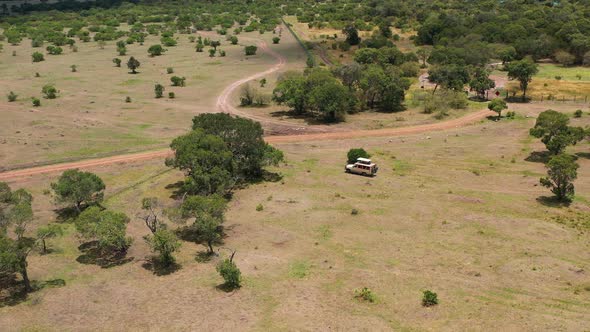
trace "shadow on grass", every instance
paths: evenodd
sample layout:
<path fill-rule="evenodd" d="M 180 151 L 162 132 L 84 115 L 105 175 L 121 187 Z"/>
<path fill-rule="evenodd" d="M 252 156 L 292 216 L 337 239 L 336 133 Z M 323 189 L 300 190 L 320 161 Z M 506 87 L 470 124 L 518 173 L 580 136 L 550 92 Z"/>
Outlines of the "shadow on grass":
<path fill-rule="evenodd" d="M 90 241 L 92 242 L 87 242 L 79 246 L 78 249 L 83 253 L 75 260 L 82 264 L 97 265 L 103 268 L 109 268 L 125 264 L 133 260 L 133 257 L 126 257 L 127 251 L 125 250 L 119 250 L 109 251 L 101 250 L 98 246 L 98 241 Z"/>
<path fill-rule="evenodd" d="M 324 126 L 338 123 L 338 121 L 331 122 L 329 121 L 324 121 L 321 119 L 315 118 L 305 114 L 298 114 L 292 111 L 279 110 L 281 111 L 275 111 L 270 113 L 271 116 L 277 118 L 297 119 L 302 120 L 308 125 L 318 125 L 316 126 L 324 125 Z"/>
<path fill-rule="evenodd" d="M 524 98 L 521 96 L 514 96 L 514 95 L 505 98 L 505 101 L 511 103 L 529 103 L 531 100 L 532 99 L 528 97 Z"/>
<path fill-rule="evenodd" d="M 184 181 L 178 181 L 178 182 L 166 185 L 164 189 L 173 189 L 173 191 L 170 197 L 171 198 L 177 200 L 182 199 L 185 194 L 185 190 L 183 189 Z"/>
<path fill-rule="evenodd" d="M 219 285 L 217 285 L 216 288 L 217 289 L 227 293 L 229 293 L 240 288 L 240 286 L 236 286 L 225 283 Z"/>
<path fill-rule="evenodd" d="M 55 279 L 44 281 L 32 281 L 31 285 L 33 289 L 31 292 L 26 292 L 23 282 L 17 279 L 15 274 L 2 274 L 0 277 L 0 307 L 11 306 L 17 305 L 27 300 L 29 294 L 40 290 L 44 288 L 50 288 L 63 287 L 67 283 L 62 279 Z"/>
<path fill-rule="evenodd" d="M 555 196 L 541 196 L 536 199 L 540 204 L 541 204 L 548 207 L 561 208 L 570 206 L 571 202 L 571 201 L 567 200 L 567 201 L 562 200 L 558 200 Z"/>
<path fill-rule="evenodd" d="M 590 159 L 590 153 L 588 152 L 577 152 L 579 153 L 575 153 L 575 157 L 576 156 L 580 158 Z"/>
<path fill-rule="evenodd" d="M 53 211 L 57 214 L 56 221 L 59 223 L 67 223 L 74 222 L 77 217 L 78 217 L 79 213 L 75 208 L 71 207 L 65 207 L 67 208 L 56 209 Z"/>
<path fill-rule="evenodd" d="M 200 263 L 205 263 L 209 262 L 215 257 L 216 257 L 215 253 L 212 253 L 207 250 L 208 251 L 201 251 L 196 254 L 195 261 L 199 262 Z"/>
<path fill-rule="evenodd" d="M 532 162 L 543 163 L 547 163 L 552 155 L 549 151 L 532 151 L 529 156 L 525 158 L 525 161 Z"/>
<path fill-rule="evenodd" d="M 167 264 L 163 262 L 157 257 L 153 256 L 144 263 L 142 265 L 143 268 L 150 271 L 155 275 L 159 276 L 163 276 L 171 274 L 181 269 L 182 267 L 181 265 L 175 262 L 169 263 Z"/>

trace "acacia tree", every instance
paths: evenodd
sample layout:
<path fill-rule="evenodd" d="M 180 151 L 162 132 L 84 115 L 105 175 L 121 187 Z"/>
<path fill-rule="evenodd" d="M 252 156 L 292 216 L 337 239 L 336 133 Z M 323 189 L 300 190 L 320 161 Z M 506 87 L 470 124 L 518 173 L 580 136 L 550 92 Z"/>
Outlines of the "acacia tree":
<path fill-rule="evenodd" d="M 37 238 L 41 241 L 42 247 L 42 253 L 45 254 L 47 253 L 47 239 L 54 238 L 63 235 L 63 229 L 61 225 L 54 223 L 49 224 L 38 228 L 37 233 Z"/>
<path fill-rule="evenodd" d="M 177 168 L 185 172 L 186 178 L 183 187 L 184 191 L 189 194 L 201 194 L 208 195 L 216 193 L 224 194 L 230 190 L 233 186 L 234 182 L 233 174 L 235 166 L 231 152 L 223 140 L 219 137 L 204 133 L 204 129 L 195 129 L 189 133 L 176 138 L 170 146 L 174 153 L 174 157 L 166 160 L 166 165 L 172 167 Z"/>
<path fill-rule="evenodd" d="M 157 252 L 159 255 L 159 261 L 163 266 L 167 267 L 175 263 L 175 259 L 173 253 L 179 250 L 181 246 L 181 243 L 173 232 L 167 229 L 159 229 L 151 235 L 146 237 L 146 241 L 150 247 L 153 252 Z"/>
<path fill-rule="evenodd" d="M 498 115 L 498 120 L 500 120 L 502 111 L 508 108 L 507 103 L 503 100 L 499 98 L 494 98 L 488 105 L 488 109 L 497 113 Z"/>
<path fill-rule="evenodd" d="M 130 57 L 127 63 L 127 67 L 133 72 L 130 73 L 135 74 L 137 74 L 136 69 L 140 67 L 140 62 L 132 56 L 133 57 Z"/>
<path fill-rule="evenodd" d="M 103 210 L 95 205 L 84 210 L 78 217 L 75 223 L 77 230 L 83 239 L 89 240 L 93 240 L 97 241 L 97 247 L 102 253 L 109 252 L 125 252 L 132 242 L 131 238 L 126 237 L 126 229 L 129 218 L 123 213 Z"/>
<path fill-rule="evenodd" d="M 570 201 L 573 197 L 575 193 L 573 182 L 577 177 L 577 170 L 579 166 L 575 161 L 573 156 L 565 154 L 558 154 L 560 155 L 553 156 L 546 165 L 548 169 L 548 176 L 540 179 L 540 183 L 544 186 L 550 189 L 559 201 Z"/>
<path fill-rule="evenodd" d="M 54 192 L 55 197 L 58 203 L 64 203 L 74 207 L 79 214 L 82 210 L 83 203 L 87 206 L 101 203 L 104 196 L 105 185 L 101 178 L 94 174 L 89 172 L 82 172 L 77 169 L 63 171 L 57 182 L 51 184 L 51 187 Z"/>
<path fill-rule="evenodd" d="M 17 273 L 21 275 L 23 281 L 25 293 L 33 290 L 28 275 L 28 257 L 30 253 L 35 247 L 37 243 L 37 239 L 25 236 L 28 223 L 33 219 L 32 200 L 32 195 L 27 191 L 23 189 L 12 191 L 6 183 L 0 182 L 0 273 Z"/>
<path fill-rule="evenodd" d="M 570 145 L 574 145 L 588 135 L 582 127 L 569 127 L 569 117 L 565 114 L 552 110 L 547 110 L 542 112 L 537 119 L 534 127 L 530 129 L 530 135 L 541 139 L 541 140 L 552 154 L 556 155 L 562 152 Z"/>
<path fill-rule="evenodd" d="M 272 147 L 264 141 L 262 127 L 259 123 L 249 119 L 238 117 L 234 117 L 225 113 L 208 113 L 201 114 L 193 118 L 193 130 L 200 129 L 204 131 L 204 133 L 220 137 L 229 149 L 231 153 L 234 166 L 232 176 L 235 181 L 247 181 L 258 178 L 262 175 L 263 167 L 272 165 L 276 165 L 283 160 L 283 155 L 281 151 Z"/>
<path fill-rule="evenodd" d="M 160 215 L 157 210 L 159 209 L 159 200 L 155 197 L 146 197 L 142 199 L 142 204 L 141 209 L 145 212 L 139 216 L 143 221 L 144 219 L 145 224 L 153 235 L 159 229 L 165 225 L 161 221 Z"/>
<path fill-rule="evenodd" d="M 513 61 L 506 65 L 508 76 L 510 80 L 518 80 L 519 82 L 520 88 L 523 92 L 522 99 L 524 102 L 526 99 L 526 92 L 528 88 L 529 83 L 532 81 L 532 77 L 538 72 L 538 65 L 530 60 L 525 59 L 518 61 Z"/>
<path fill-rule="evenodd" d="M 469 82 L 469 86 L 472 90 L 476 91 L 480 99 L 485 99 L 485 91 L 495 88 L 495 82 L 491 79 L 489 77 L 490 72 L 484 68 L 476 68 L 472 78 Z"/>
<path fill-rule="evenodd" d="M 359 36 L 358 31 L 355 26 L 346 26 L 342 31 L 346 36 L 346 42 L 350 45 L 356 45 L 360 44 L 361 40 Z"/>

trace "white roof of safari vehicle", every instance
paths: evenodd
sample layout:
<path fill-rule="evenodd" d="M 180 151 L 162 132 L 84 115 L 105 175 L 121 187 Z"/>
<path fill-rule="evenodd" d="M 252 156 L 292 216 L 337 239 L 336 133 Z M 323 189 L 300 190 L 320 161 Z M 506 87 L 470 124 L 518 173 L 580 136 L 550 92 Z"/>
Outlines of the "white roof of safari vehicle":
<path fill-rule="evenodd" d="M 358 163 L 369 166 L 374 166 L 375 164 L 370 161 L 372 160 L 365 158 L 360 157 L 358 158 L 357 159 L 357 163 Z"/>

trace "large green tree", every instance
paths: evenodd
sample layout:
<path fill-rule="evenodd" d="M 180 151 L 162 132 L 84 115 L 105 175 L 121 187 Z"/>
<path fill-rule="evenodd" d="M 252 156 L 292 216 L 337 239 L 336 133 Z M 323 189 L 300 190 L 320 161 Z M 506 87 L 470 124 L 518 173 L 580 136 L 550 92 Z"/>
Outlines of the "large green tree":
<path fill-rule="evenodd" d="M 587 134 L 583 128 L 579 127 L 573 127 L 569 126 L 569 117 L 565 114 L 552 110 L 547 110 L 539 114 L 534 127 L 530 129 L 530 134 L 536 138 L 540 138 L 550 152 L 555 155 L 562 153 L 569 145 L 574 145 L 583 139 Z"/>
<path fill-rule="evenodd" d="M 519 61 L 513 61 L 507 64 L 506 67 L 508 74 L 509 79 L 514 80 L 518 80 L 521 89 L 523 93 L 522 97 L 523 101 L 526 100 L 526 93 L 529 84 L 532 80 L 533 76 L 538 73 L 538 65 L 535 63 L 527 59 L 524 59 Z"/>
<path fill-rule="evenodd" d="M 51 187 L 54 192 L 57 202 L 66 204 L 74 207 L 78 212 L 82 212 L 82 206 L 86 204 L 86 206 L 100 203 L 104 196 L 105 185 L 101 178 L 94 174 L 89 172 L 82 172 L 76 169 L 72 169 L 63 172 L 56 182 L 51 184 Z"/>
<path fill-rule="evenodd" d="M 197 116 L 193 118 L 193 130 L 201 130 L 206 134 L 213 135 L 222 139 L 231 152 L 231 158 L 234 168 L 231 176 L 238 181 L 247 181 L 262 175 L 263 167 L 271 165 L 276 165 L 283 160 L 283 155 L 281 151 L 272 147 L 264 141 L 263 136 L 264 132 L 260 123 L 254 121 L 246 118 L 236 117 L 223 113 L 205 113 Z"/>
<path fill-rule="evenodd" d="M 563 201 L 568 201 L 572 199 L 575 193 L 573 182 L 577 177 L 577 170 L 579 166 L 575 161 L 573 156 L 565 154 L 559 154 L 551 158 L 547 164 L 548 172 L 548 176 L 540 179 L 540 183 L 551 190 L 558 200 Z"/>
<path fill-rule="evenodd" d="M 185 172 L 187 176 L 185 180 L 184 187 L 185 192 L 192 194 L 201 194 L 208 195 L 217 193 L 224 194 L 231 190 L 236 180 L 234 176 L 236 167 L 231 151 L 224 141 L 221 137 L 205 133 L 203 129 L 198 128 L 189 133 L 174 139 L 170 146 L 174 153 L 174 157 L 166 160 L 166 165 L 177 168 Z"/>

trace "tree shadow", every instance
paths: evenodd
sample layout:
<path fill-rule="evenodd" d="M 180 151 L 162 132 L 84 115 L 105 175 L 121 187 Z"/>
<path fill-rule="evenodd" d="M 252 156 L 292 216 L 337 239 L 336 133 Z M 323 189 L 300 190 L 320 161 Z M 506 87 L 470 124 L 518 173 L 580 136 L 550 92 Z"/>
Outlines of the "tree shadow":
<path fill-rule="evenodd" d="M 98 246 L 98 241 L 92 241 L 81 244 L 78 249 L 83 253 L 75 260 L 82 264 L 97 265 L 103 268 L 109 268 L 125 264 L 133 260 L 133 257 L 126 257 L 127 251 L 125 250 L 115 250 L 111 251 L 101 250 Z"/>
<path fill-rule="evenodd" d="M 226 283 L 224 283 L 216 286 L 216 289 L 228 293 L 230 293 L 240 288 L 240 286 L 235 287 L 237 286 L 230 285 Z"/>
<path fill-rule="evenodd" d="M 185 195 L 185 190 L 183 189 L 184 181 L 179 181 L 174 183 L 166 185 L 164 189 L 173 189 L 173 191 L 170 197 L 171 198 L 175 200 L 179 200 L 180 199 Z"/>
<path fill-rule="evenodd" d="M 509 96 L 505 98 L 505 101 L 511 103 L 527 103 L 531 102 L 531 98 L 529 97 L 524 98 L 521 96 Z"/>
<path fill-rule="evenodd" d="M 72 222 L 78 217 L 79 213 L 74 207 L 66 207 L 64 208 L 54 209 L 54 213 L 57 215 L 56 220 L 56 222 L 61 223 L 67 223 Z"/>
<path fill-rule="evenodd" d="M 579 152 L 574 154 L 576 155 L 574 156 L 581 158 L 590 159 L 590 153 L 588 152 Z"/>
<path fill-rule="evenodd" d="M 329 125 L 338 123 L 338 121 L 324 121 L 318 118 L 316 118 L 306 114 L 298 114 L 292 111 L 288 110 L 287 111 L 283 110 L 271 112 L 269 114 L 273 117 L 285 118 L 290 119 L 296 119 L 303 120 L 308 125 L 317 125 L 315 126 L 324 125 Z"/>
<path fill-rule="evenodd" d="M 166 264 L 161 261 L 158 257 L 153 256 L 141 265 L 143 268 L 150 271 L 155 275 L 159 276 L 163 276 L 171 274 L 181 269 L 181 265 L 175 262 L 170 263 Z"/>
<path fill-rule="evenodd" d="M 541 196 L 536 199 L 540 204 L 541 204 L 548 207 L 559 208 L 565 207 L 569 207 L 571 203 L 571 201 L 567 201 L 559 200 L 554 196 Z"/>
<path fill-rule="evenodd" d="M 203 251 L 199 251 L 196 255 L 194 260 L 200 263 L 205 263 L 209 262 L 216 256 L 215 253 L 212 253 L 207 250 Z"/>
<path fill-rule="evenodd" d="M 27 300 L 29 294 L 40 290 L 47 287 L 52 288 L 62 287 L 66 285 L 65 280 L 61 279 L 55 279 L 44 281 L 31 281 L 31 287 L 34 289 L 30 292 L 26 292 L 24 284 L 21 280 L 17 280 L 16 274 L 12 273 L 13 274 L 0 274 L 0 307 L 11 306 L 17 305 Z"/>
<path fill-rule="evenodd" d="M 532 162 L 543 163 L 547 163 L 551 156 L 551 153 L 548 151 L 532 151 L 529 156 L 524 159 L 525 161 Z"/>

